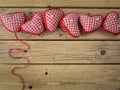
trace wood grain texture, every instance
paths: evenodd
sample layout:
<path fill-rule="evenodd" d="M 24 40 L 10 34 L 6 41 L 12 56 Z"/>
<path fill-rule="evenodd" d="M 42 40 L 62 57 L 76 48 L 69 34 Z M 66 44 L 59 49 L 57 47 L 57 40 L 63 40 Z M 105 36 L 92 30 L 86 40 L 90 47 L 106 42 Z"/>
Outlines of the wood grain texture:
<path fill-rule="evenodd" d="M 69 66 L 63 65 L 37 65 L 33 66 L 33 65 L 23 70 L 18 70 L 15 72 L 19 74 L 24 77 L 26 88 L 25 90 L 31 90 L 28 88 L 30 85 L 34 87 L 33 88 L 32 90 L 119 90 L 120 86 L 120 66 L 118 65 L 107 65 L 109 66 L 101 65 L 67 65 Z M 0 65 L 0 90 L 21 90 L 21 83 L 20 83 L 18 78 L 11 75 L 10 71 L 14 66 L 13 64 L 12 66 L 6 65 Z M 45 73 L 47 72 L 48 74 L 46 75 Z M 4 67 L 4 71 L 3 69 Z"/>
<path fill-rule="evenodd" d="M 120 3 L 119 0 L 113 0 L 115 1 L 111 0 L 55 0 L 57 1 L 53 0 L 0 0 L 0 7 L 49 7 L 47 6 L 56 7 L 120 7 Z"/>
<path fill-rule="evenodd" d="M 30 59 L 31 63 L 38 63 L 36 64 L 43 63 L 120 63 L 120 42 L 114 41 L 27 41 L 27 43 L 29 43 L 31 47 L 30 51 L 27 53 L 14 52 L 13 55 L 26 55 Z M 17 60 L 11 59 L 8 55 L 8 49 L 16 47 L 24 47 L 16 41 L 0 41 L 0 63 L 24 63 L 23 60 Z"/>
<path fill-rule="evenodd" d="M 41 40 L 46 39 L 48 40 L 53 39 L 62 39 L 60 40 L 66 39 L 70 39 L 74 40 L 74 38 L 73 38 L 66 33 L 65 32 L 64 33 L 62 29 L 58 29 L 58 30 L 52 33 L 48 32 L 45 32 L 45 35 L 43 36 L 44 35 L 40 36 L 36 36 L 23 33 L 20 32 L 19 35 L 20 38 L 25 39 L 38 39 L 40 40 L 43 39 Z M 90 34 L 85 34 L 81 33 L 81 35 L 78 39 L 77 37 L 77 40 L 120 40 L 120 35 L 115 36 L 108 33 L 102 30 L 99 30 L 95 32 Z M 65 13 L 72 12 L 72 11 L 77 12 L 80 14 L 83 13 L 101 14 L 105 16 L 107 12 L 113 11 L 117 11 L 120 15 L 120 9 L 62 9 Z M 38 12 L 38 11 L 42 12 L 47 9 L 31 8 L 0 8 L 0 15 L 5 14 L 3 13 L 18 12 L 26 12 L 26 15 L 29 17 L 32 11 L 34 14 L 34 12 Z M 10 32 L 9 32 L 5 29 L 1 23 L 0 24 L 0 39 L 15 39 L 14 35 Z"/>
<path fill-rule="evenodd" d="M 13 52 L 13 55 L 24 55 L 29 57 L 31 63 L 27 69 L 21 70 L 16 70 L 17 73 L 24 77 L 25 83 L 25 90 L 119 90 L 120 88 L 120 44 L 119 39 L 120 41 L 120 35 L 114 36 L 103 31 L 102 29 L 90 34 L 83 34 L 82 32 L 79 38 L 75 39 L 71 37 L 59 28 L 56 32 L 52 33 L 47 32 L 43 35 L 39 36 L 30 35 L 22 32 L 18 33 L 19 38 L 29 41 L 26 42 L 31 46 L 31 50 L 25 53 L 21 52 Z M 0 0 L 0 15 L 5 13 L 16 12 L 25 12 L 28 17 L 33 13 L 38 11 L 42 13 L 45 10 L 49 7 L 61 7 L 64 12 L 66 13 L 74 11 L 80 14 L 83 13 L 101 14 L 105 16 L 107 12 L 112 11 L 116 11 L 120 14 L 120 1 L 118 0 L 61 0 Z M 25 63 L 23 59 L 18 60 L 12 59 L 8 56 L 8 49 L 16 47 L 20 47 L 26 48 L 16 41 L 13 41 L 13 39 L 16 40 L 13 34 L 9 32 L 3 27 L 0 22 L 0 90 L 21 90 L 21 84 L 18 78 L 12 75 L 10 72 L 11 69 L 16 66 L 24 66 Z M 14 7 L 26 7 L 24 8 L 12 8 Z M 32 89 L 29 89 L 29 85 L 33 87 Z M 13 7 L 11 8 L 1 8 L 3 7 Z M 43 7 L 41 8 L 32 8 L 33 7 Z M 30 6 L 31 8 L 26 8 Z"/>

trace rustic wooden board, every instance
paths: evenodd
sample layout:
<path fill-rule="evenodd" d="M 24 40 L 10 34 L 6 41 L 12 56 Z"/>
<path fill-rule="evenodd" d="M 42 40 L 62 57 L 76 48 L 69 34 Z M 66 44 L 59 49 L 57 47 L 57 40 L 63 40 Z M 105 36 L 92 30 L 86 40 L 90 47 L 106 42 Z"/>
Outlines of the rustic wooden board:
<path fill-rule="evenodd" d="M 66 0 L 55 0 L 57 1 L 53 0 L 0 0 L 0 7 L 46 7 L 50 6 L 55 7 L 120 7 L 120 3 L 119 0 L 113 0 L 115 1 L 111 0 L 68 0 L 70 1 Z"/>
<path fill-rule="evenodd" d="M 69 66 L 63 65 L 33 65 L 23 70 L 17 70 L 16 72 L 20 74 L 24 79 L 26 83 L 26 89 L 24 90 L 30 90 L 32 89 L 27 88 L 30 86 L 34 86 L 32 90 L 118 90 L 120 89 L 120 66 L 118 65 L 107 65 L 109 66 L 103 65 L 67 65 Z M 14 66 L 13 64 L 12 66 L 6 65 L 0 65 L 0 89 L 3 90 L 21 90 L 21 83 L 20 83 L 18 78 L 12 75 L 11 75 L 10 71 Z M 49 74 L 44 74 L 47 72 Z M 4 71 L 3 69 L 4 67 Z"/>
<path fill-rule="evenodd" d="M 29 43 L 31 47 L 30 51 L 27 52 L 29 53 L 24 54 L 25 53 L 20 53 L 16 54 L 15 52 L 15 55 L 24 55 L 22 54 L 26 55 L 30 59 L 31 63 L 38 63 L 36 64 L 43 63 L 120 63 L 120 42 L 114 41 L 27 41 L 27 43 Z M 23 47 L 24 49 L 24 46 L 20 45 L 18 42 L 14 41 L 0 41 L 0 63 L 24 63 L 23 60 L 18 61 L 18 60 L 11 59 L 8 55 L 8 49 L 16 47 Z"/>
<path fill-rule="evenodd" d="M 75 39 L 73 38 L 66 33 L 65 32 L 64 33 L 62 29 L 58 29 L 57 31 L 52 33 L 48 32 L 47 31 L 43 37 L 43 35 L 39 36 L 30 35 L 23 33 L 19 33 L 19 37 L 23 39 L 40 39 L 38 40 L 45 39 L 63 39 L 61 40 L 66 39 Z M 99 30 L 95 32 L 90 34 L 84 34 L 82 33 L 80 37 L 76 40 L 120 40 L 120 35 L 115 36 L 105 32 L 103 30 Z M 105 16 L 107 12 L 114 11 L 116 11 L 120 13 L 120 9 L 64 9 L 66 8 L 62 9 L 65 13 L 72 12 L 72 11 L 77 12 L 81 14 L 82 13 L 88 13 L 97 14 L 101 14 Z M 0 8 L 0 15 L 5 14 L 3 13 L 17 12 L 21 11 L 26 12 L 26 15 L 29 16 L 30 16 L 31 12 L 35 12 L 38 11 L 42 12 L 47 9 L 33 8 Z M 5 29 L 1 23 L 0 24 L 0 39 L 15 39 L 14 35 L 10 32 L 9 32 Z"/>
<path fill-rule="evenodd" d="M 120 41 L 120 35 L 114 36 L 103 31 L 102 29 L 90 34 L 81 34 L 81 37 L 75 39 L 71 37 L 64 32 L 60 28 L 54 33 L 45 32 L 45 35 L 37 36 L 26 34 L 22 32 L 18 33 L 19 38 L 26 40 L 30 45 L 32 49 L 26 53 L 17 52 L 12 54 L 17 55 L 26 55 L 30 59 L 31 63 L 27 69 L 15 71 L 20 74 L 24 78 L 26 87 L 25 90 L 119 90 L 120 88 L 120 44 L 119 39 Z M 80 13 L 86 13 L 101 14 L 105 16 L 106 13 L 110 11 L 117 11 L 120 15 L 120 1 L 118 0 L 61 0 L 7 0 L 0 0 L 0 16 L 4 13 L 17 12 L 21 11 L 25 12 L 28 16 L 36 11 L 40 11 L 41 13 L 49 7 L 61 7 L 64 12 L 67 13 L 72 11 Z M 24 47 L 16 41 L 14 35 L 6 30 L 0 23 L 0 90 L 21 90 L 21 84 L 18 78 L 12 75 L 10 72 L 11 69 L 16 66 L 24 66 L 25 63 L 23 59 L 17 60 L 11 59 L 8 55 L 8 49 L 15 47 Z M 12 8 L 14 7 L 26 7 L 24 8 Z M 11 8 L 2 8 L 4 7 L 13 7 Z M 28 87 L 30 86 L 34 87 L 31 89 Z M 32 8 L 25 8 L 30 7 Z"/>

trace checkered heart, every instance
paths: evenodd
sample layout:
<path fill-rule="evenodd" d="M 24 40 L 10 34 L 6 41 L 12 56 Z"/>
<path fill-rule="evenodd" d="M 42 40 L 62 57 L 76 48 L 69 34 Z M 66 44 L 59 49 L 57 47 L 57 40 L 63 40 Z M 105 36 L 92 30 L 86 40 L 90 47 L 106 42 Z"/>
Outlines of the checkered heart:
<path fill-rule="evenodd" d="M 26 23 L 21 26 L 21 30 L 24 32 L 29 33 L 27 34 L 39 35 L 44 32 L 44 27 L 41 13 L 37 12 L 38 13 L 33 14 L 30 19 L 30 20 L 26 22 Z"/>
<path fill-rule="evenodd" d="M 118 20 L 119 20 L 119 16 L 117 12 L 113 11 L 114 12 L 110 12 L 107 14 L 105 19 L 103 25 L 104 30 L 115 35 L 120 34 L 120 24 Z"/>
<path fill-rule="evenodd" d="M 16 12 L 18 13 L 13 13 L 9 14 L 11 13 L 5 14 L 4 14 L 1 16 L 0 17 L 2 23 L 7 30 L 14 33 L 21 31 L 20 30 L 21 25 L 25 23 L 25 19 L 26 19 L 25 13 L 21 12 Z"/>
<path fill-rule="evenodd" d="M 70 13 L 68 14 L 62 18 L 61 23 L 62 28 L 70 35 L 77 38 L 78 37 L 80 36 L 80 31 L 78 23 L 78 17 L 79 19 L 78 14 L 74 13 Z"/>
<path fill-rule="evenodd" d="M 83 14 L 81 15 L 80 16 L 79 21 L 80 21 L 82 28 L 83 32 L 85 33 L 89 33 L 97 30 L 101 27 L 103 20 L 103 16 L 101 15 L 91 15 L 87 14 Z"/>
<path fill-rule="evenodd" d="M 51 9 L 49 9 L 44 12 L 43 15 L 44 22 L 46 30 L 50 31 L 51 32 L 55 31 L 56 30 L 59 23 L 64 14 L 64 12 L 59 9 L 55 8 Z"/>

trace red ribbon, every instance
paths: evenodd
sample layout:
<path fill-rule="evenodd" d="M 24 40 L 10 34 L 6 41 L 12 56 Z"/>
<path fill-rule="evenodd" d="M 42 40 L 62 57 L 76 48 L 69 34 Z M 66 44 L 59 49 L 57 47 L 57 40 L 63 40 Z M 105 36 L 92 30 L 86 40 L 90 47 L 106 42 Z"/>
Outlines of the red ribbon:
<path fill-rule="evenodd" d="M 22 86 L 22 90 L 26 89 L 25 88 L 24 79 L 23 80 L 22 76 L 18 75 L 20 74 L 15 73 L 15 70 L 19 69 L 23 69 L 27 68 L 29 63 L 30 63 L 29 59 L 25 56 L 14 56 L 12 55 L 12 51 L 18 51 L 27 52 L 30 48 L 30 47 L 27 43 L 22 41 L 22 40 L 18 38 L 17 34 L 15 32 L 15 36 L 18 41 L 24 45 L 27 46 L 27 49 L 15 48 L 13 48 L 9 49 L 9 56 L 14 59 L 24 59 L 26 62 L 26 66 L 20 67 L 15 67 L 11 70 L 11 74 L 17 77 L 21 80 Z"/>

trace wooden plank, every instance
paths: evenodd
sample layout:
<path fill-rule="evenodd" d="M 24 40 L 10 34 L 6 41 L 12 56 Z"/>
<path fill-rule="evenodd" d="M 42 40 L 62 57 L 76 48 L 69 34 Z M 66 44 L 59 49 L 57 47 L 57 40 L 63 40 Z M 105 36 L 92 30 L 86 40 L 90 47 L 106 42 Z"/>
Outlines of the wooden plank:
<path fill-rule="evenodd" d="M 26 88 L 25 90 L 31 90 L 28 88 L 31 84 L 33 90 L 119 90 L 120 88 L 120 66 L 118 65 L 108 65 L 110 66 L 102 65 L 64 65 L 33 65 L 23 70 L 16 70 L 16 74 L 17 73 L 24 77 Z M 10 71 L 14 66 L 15 65 L 10 66 L 6 65 L 0 65 L 0 89 L 3 90 L 21 90 L 21 83 L 20 83 L 18 78 L 12 75 L 11 75 Z M 48 74 L 46 75 L 45 73 L 47 72 Z"/>
<path fill-rule="evenodd" d="M 64 30 L 58 29 L 57 31 L 52 33 L 48 32 L 47 31 L 43 37 L 43 35 L 41 36 L 36 36 L 23 33 L 19 33 L 19 37 L 23 39 L 40 39 L 38 40 L 43 39 L 75 39 L 73 38 L 66 33 L 62 31 Z M 104 40 L 102 39 L 107 40 L 120 40 L 120 35 L 115 36 L 105 32 L 103 30 L 99 30 L 95 32 L 90 34 L 84 34 L 82 33 L 80 37 L 77 39 L 82 40 Z M 65 13 L 72 12 L 72 11 L 80 13 L 88 13 L 97 14 L 101 14 L 105 16 L 106 13 L 112 11 L 116 11 L 120 13 L 120 9 L 64 9 L 66 8 L 62 9 Z M 5 13 L 10 13 L 11 11 L 14 12 L 19 12 L 21 11 L 26 12 L 27 16 L 31 16 L 30 15 L 31 12 L 35 12 L 39 11 L 42 12 L 47 9 L 33 8 L 0 8 L 0 15 L 4 14 Z M 7 31 L 1 24 L 0 22 L 0 39 L 15 39 L 14 35 L 10 32 Z"/>
<path fill-rule="evenodd" d="M 51 0 L 16 0 L 18 1 L 14 0 L 0 0 L 0 7 L 46 7 L 50 6 L 55 7 L 120 7 L 120 1 L 118 0 L 113 0 L 115 1 L 111 0 L 68 0 L 70 1 L 66 0 L 55 0 L 57 1 Z"/>
<path fill-rule="evenodd" d="M 14 51 L 13 55 L 26 55 L 30 59 L 31 63 L 38 63 L 36 64 L 43 63 L 120 63 L 120 42 L 116 41 L 27 41 L 27 43 L 29 43 L 31 47 L 30 52 L 29 50 L 26 54 L 24 53 L 20 53 L 16 52 L 16 54 Z M 25 48 L 22 45 L 15 41 L 0 41 L 0 63 L 24 63 L 23 60 L 17 60 L 11 59 L 8 55 L 8 49 L 16 47 L 21 47 Z"/>

